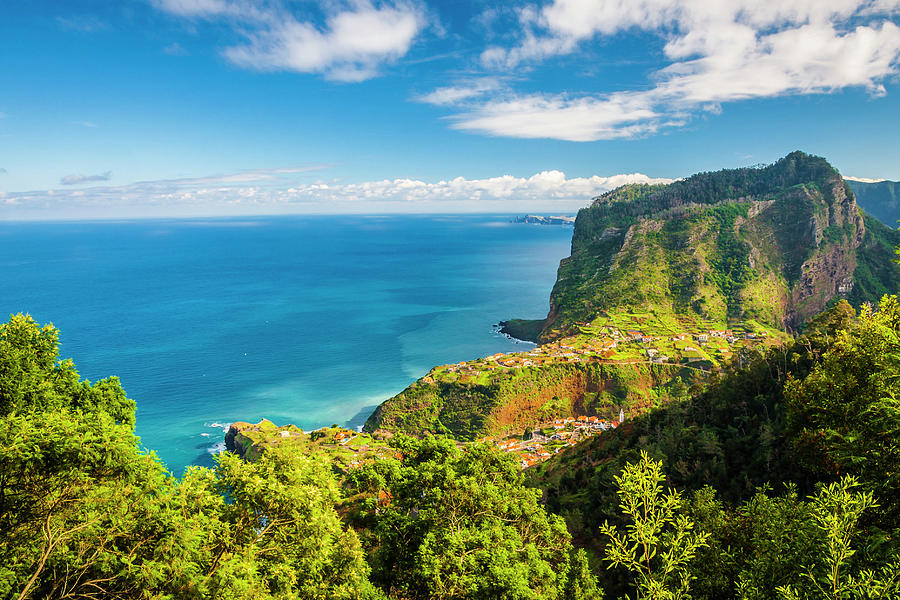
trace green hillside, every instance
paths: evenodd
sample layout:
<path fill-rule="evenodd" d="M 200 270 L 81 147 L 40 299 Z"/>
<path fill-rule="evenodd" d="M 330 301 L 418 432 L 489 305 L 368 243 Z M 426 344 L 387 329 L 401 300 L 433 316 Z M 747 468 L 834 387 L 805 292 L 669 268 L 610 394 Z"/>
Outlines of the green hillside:
<path fill-rule="evenodd" d="M 856 197 L 859 206 L 868 214 L 874 217 L 891 228 L 896 228 L 900 217 L 900 182 L 886 180 L 873 183 L 847 180 Z"/>
<path fill-rule="evenodd" d="M 627 185 L 596 198 L 591 206 L 578 212 L 570 257 L 562 261 L 551 297 L 551 309 L 540 338 L 543 342 L 569 333 L 577 323 L 593 320 L 601 312 L 616 308 L 664 310 L 682 316 L 732 322 L 753 319 L 774 327 L 794 329 L 825 308 L 834 297 L 852 295 L 858 268 L 864 270 L 868 286 L 896 287 L 896 274 L 880 271 L 871 253 L 861 253 L 858 248 L 866 243 L 866 227 L 851 190 L 834 168 L 821 158 L 795 152 L 769 166 L 702 173 L 665 186 Z M 863 290 L 856 299 L 878 300 Z"/>

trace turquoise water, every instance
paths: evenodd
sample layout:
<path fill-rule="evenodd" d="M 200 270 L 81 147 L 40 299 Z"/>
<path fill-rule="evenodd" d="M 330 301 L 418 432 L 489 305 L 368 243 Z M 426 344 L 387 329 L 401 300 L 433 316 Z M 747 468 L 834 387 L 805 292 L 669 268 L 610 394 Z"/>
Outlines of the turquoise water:
<path fill-rule="evenodd" d="M 400 391 L 435 365 L 530 347 L 498 334 L 492 325 L 509 317 L 545 317 L 558 263 L 569 251 L 572 228 L 511 224 L 508 216 L 356 217 L 352 216 L 74 223 L 0 223 L 0 258 L 5 285 L 0 286 L 0 312 L 27 312 L 40 322 L 53 322 L 61 331 L 61 356 L 73 358 L 82 376 L 94 380 L 111 375 L 119 376 L 127 393 L 138 402 L 137 432 L 145 446 L 157 452 L 176 475 L 188 464 L 211 464 L 213 454 L 222 448 L 223 430 L 231 421 L 267 419 L 310 429 L 334 423 L 358 427 L 378 403 Z"/>

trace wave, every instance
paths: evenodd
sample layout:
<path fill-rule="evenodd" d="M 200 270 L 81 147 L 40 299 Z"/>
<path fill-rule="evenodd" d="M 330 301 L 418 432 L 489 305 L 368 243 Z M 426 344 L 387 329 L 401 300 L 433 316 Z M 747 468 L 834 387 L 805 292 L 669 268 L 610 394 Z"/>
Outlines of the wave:
<path fill-rule="evenodd" d="M 226 451 L 226 446 L 224 442 L 219 442 L 207 448 L 207 452 L 212 455 L 216 455 L 222 453 Z"/>
<path fill-rule="evenodd" d="M 214 421 L 210 423 L 204 423 L 204 426 L 217 429 L 220 429 L 227 432 L 230 427 L 232 423 L 222 423 Z"/>

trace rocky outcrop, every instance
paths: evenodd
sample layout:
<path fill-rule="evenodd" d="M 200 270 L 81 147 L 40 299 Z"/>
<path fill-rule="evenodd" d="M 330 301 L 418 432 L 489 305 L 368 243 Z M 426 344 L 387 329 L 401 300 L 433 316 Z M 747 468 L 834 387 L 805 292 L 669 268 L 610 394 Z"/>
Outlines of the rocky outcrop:
<path fill-rule="evenodd" d="M 252 432 L 260 432 L 271 431 L 277 427 L 272 422 L 266 419 L 262 419 L 259 423 L 253 424 L 246 422 L 235 422 L 231 424 L 225 436 L 225 441 L 226 449 L 248 460 L 252 460 L 261 450 L 246 433 Z"/>
<path fill-rule="evenodd" d="M 578 322 L 589 322 L 605 310 L 655 310 L 720 322 L 754 319 L 774 327 L 793 329 L 824 309 L 835 296 L 850 296 L 859 264 L 857 252 L 867 231 L 852 192 L 839 173 L 823 159 L 796 152 L 768 167 L 703 173 L 665 186 L 632 185 L 623 187 L 596 198 L 591 206 L 579 212 L 574 229 L 571 256 L 561 261 L 557 281 L 551 294 L 549 315 L 538 340 L 542 343 L 568 335 Z"/>

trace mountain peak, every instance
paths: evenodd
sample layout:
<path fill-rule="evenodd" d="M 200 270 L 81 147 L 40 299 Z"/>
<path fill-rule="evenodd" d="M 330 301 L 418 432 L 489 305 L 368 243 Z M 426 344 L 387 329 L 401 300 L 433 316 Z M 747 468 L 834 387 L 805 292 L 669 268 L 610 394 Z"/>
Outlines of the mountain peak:
<path fill-rule="evenodd" d="M 666 185 L 627 185 L 605 193 L 579 212 L 573 234 L 572 255 L 561 263 L 541 341 L 548 341 L 566 334 L 576 323 L 590 321 L 607 310 L 636 310 L 668 313 L 679 318 L 729 322 L 752 319 L 779 328 L 793 329 L 826 307 L 833 298 L 852 296 L 859 249 L 866 238 L 866 227 L 851 190 L 834 167 L 823 158 L 797 150 L 770 165 L 700 173 Z"/>

